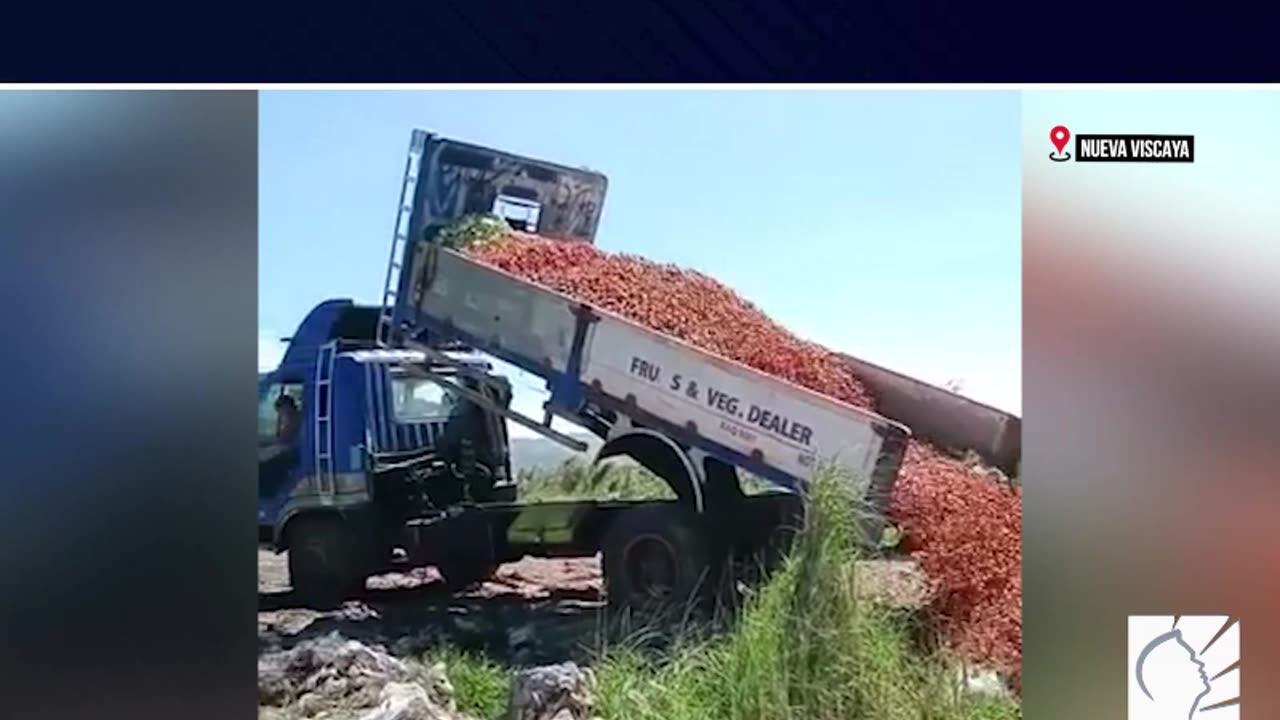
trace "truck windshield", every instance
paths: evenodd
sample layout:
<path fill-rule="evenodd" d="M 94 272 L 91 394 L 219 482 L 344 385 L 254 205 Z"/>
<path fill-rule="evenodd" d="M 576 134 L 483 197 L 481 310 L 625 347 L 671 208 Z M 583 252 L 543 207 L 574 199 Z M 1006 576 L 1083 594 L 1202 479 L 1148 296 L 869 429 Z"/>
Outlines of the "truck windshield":
<path fill-rule="evenodd" d="M 419 378 L 399 377 L 392 379 L 393 409 L 395 420 L 400 423 L 414 424 L 448 419 L 452 415 L 459 410 L 464 400 L 434 382 Z"/>

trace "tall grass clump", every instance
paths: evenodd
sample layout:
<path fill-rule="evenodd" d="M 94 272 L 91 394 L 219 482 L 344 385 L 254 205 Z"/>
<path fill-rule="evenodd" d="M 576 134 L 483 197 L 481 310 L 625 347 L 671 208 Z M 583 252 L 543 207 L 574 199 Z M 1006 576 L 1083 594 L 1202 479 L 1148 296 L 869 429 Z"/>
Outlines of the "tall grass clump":
<path fill-rule="evenodd" d="M 682 720 L 723 719 L 849 720 L 863 718 L 882 720 L 993 720 L 1019 717 L 1018 708 L 1009 701 L 973 699 L 960 695 L 941 660 L 919 654 L 911 638 L 911 616 L 865 604 L 856 593 L 854 570 L 857 557 L 857 524 L 848 482 L 834 473 L 824 473 L 812 487 L 805 523 L 782 569 L 746 601 L 739 622 L 728 635 L 678 646 L 666 658 L 654 659 L 634 651 L 614 650 L 598 666 L 600 715 L 607 719 Z"/>
<path fill-rule="evenodd" d="M 446 675 L 454 690 L 454 696 L 458 709 L 467 716 L 484 720 L 500 718 L 506 708 L 510 684 L 506 667 L 482 655 L 466 652 L 450 646 L 444 646 L 424 657 L 424 663 L 429 666 L 437 662 L 444 663 Z"/>

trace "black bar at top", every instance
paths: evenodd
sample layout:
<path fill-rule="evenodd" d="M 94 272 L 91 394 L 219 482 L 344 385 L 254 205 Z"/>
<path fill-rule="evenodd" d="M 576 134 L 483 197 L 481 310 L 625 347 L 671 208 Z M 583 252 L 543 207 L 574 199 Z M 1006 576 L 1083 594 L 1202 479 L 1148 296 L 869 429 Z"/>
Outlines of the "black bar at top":
<path fill-rule="evenodd" d="M 272 3 L 215 5 L 123 11 L 111 4 L 15 3 L 5 11 L 5 27 L 10 30 L 0 48 L 0 82 L 470 82 L 587 81 L 714 82 L 1275 82 L 1280 58 L 1275 51 L 1276 3 L 1236 7 L 1221 3 L 1190 13 L 1163 5 L 1111 3 L 1090 8 L 1088 3 L 865 3 L 824 0 L 629 0 L 611 3 L 564 0 L 559 2 L 505 3 L 493 0 L 363 3 L 309 3 L 281 0 Z"/>

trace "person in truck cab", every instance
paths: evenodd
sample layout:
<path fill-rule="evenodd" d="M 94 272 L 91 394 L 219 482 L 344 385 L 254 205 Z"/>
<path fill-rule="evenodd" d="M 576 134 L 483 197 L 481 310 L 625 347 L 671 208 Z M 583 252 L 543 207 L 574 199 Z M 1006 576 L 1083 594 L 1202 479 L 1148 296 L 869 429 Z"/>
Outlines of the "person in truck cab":
<path fill-rule="evenodd" d="M 296 444 L 300 422 L 300 413 L 294 400 L 289 395 L 281 394 L 274 404 L 277 412 L 277 438 L 278 446 L 285 448 L 291 448 Z"/>
<path fill-rule="evenodd" d="M 298 461 L 298 445 L 301 426 L 301 413 L 295 401 L 289 395 L 281 393 L 272 404 L 276 414 L 274 437 L 263 438 L 268 442 L 259 450 L 259 469 L 258 473 L 260 497 L 272 497 L 288 480 Z"/>

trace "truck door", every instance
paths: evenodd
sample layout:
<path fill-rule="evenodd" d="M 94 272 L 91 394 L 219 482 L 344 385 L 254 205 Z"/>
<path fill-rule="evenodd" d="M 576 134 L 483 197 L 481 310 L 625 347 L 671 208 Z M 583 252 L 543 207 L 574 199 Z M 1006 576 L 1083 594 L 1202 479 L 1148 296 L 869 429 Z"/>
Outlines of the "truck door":
<path fill-rule="evenodd" d="M 265 381 L 259 389 L 258 430 L 259 464 L 258 477 L 258 496 L 260 502 L 274 499 L 286 491 L 291 479 L 295 478 L 301 456 L 299 449 L 304 425 L 303 383 L 299 382 Z"/>

